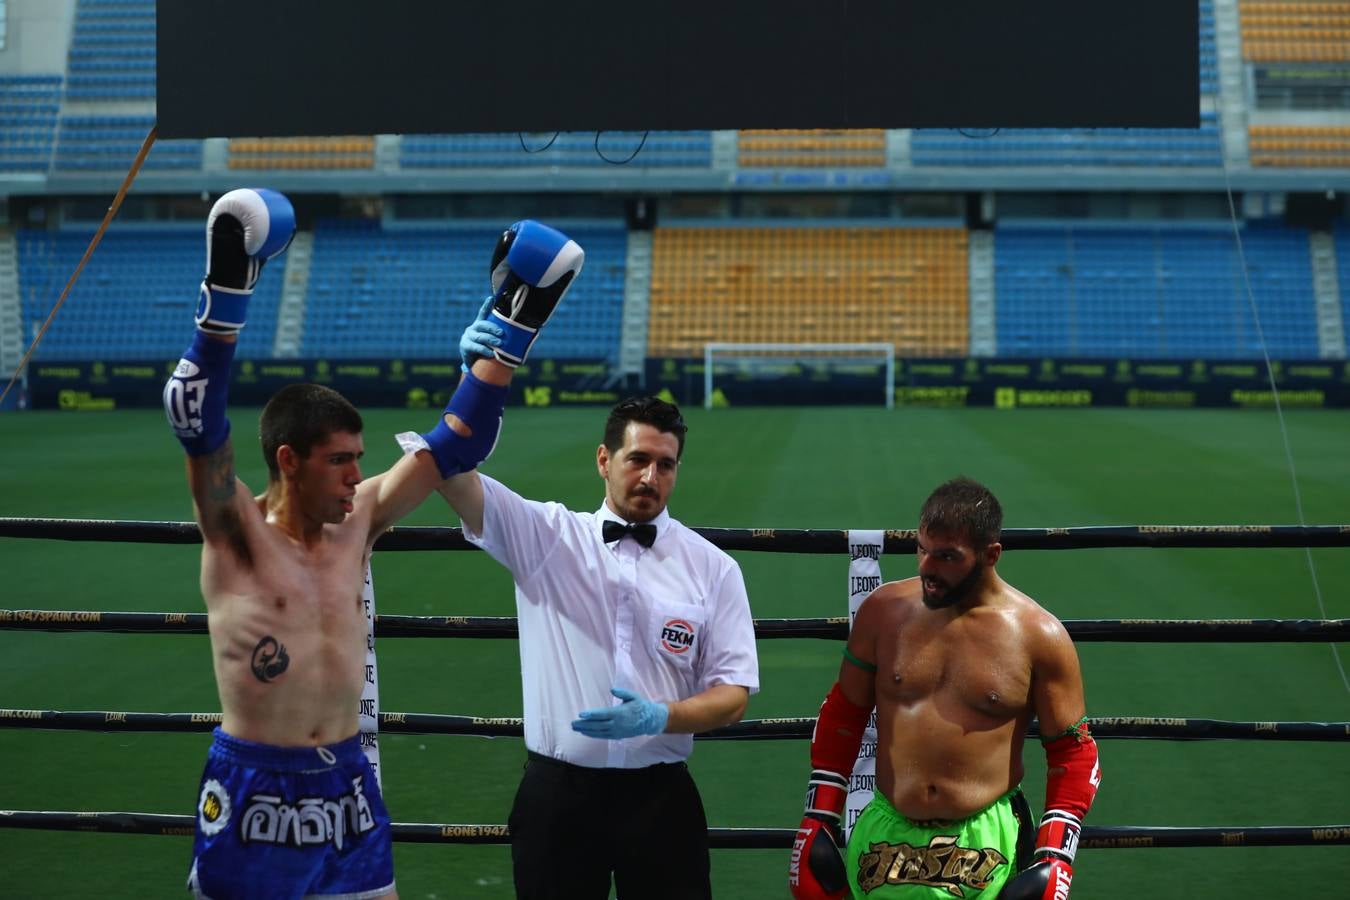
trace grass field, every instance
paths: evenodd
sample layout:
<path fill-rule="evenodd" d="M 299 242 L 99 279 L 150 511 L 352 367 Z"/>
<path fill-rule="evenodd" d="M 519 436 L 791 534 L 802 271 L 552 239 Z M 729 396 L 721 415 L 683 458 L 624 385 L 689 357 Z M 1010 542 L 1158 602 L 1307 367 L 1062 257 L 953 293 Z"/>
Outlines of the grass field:
<path fill-rule="evenodd" d="M 690 410 L 691 433 L 672 511 L 687 524 L 730 527 L 907 528 L 929 489 L 958 472 L 984 480 L 1000 495 L 1009 527 L 1144 523 L 1292 524 L 1298 516 L 1275 415 L 1255 412 L 1087 410 L 1076 411 Z M 1344 743 L 1102 741 L 1103 785 L 1088 825 L 1314 825 L 1350 823 L 1350 756 Z M 999 571 L 1060 617 L 1318 618 L 1307 557 L 1303 550 L 1119 550 L 1008 553 Z M 1350 698 L 1327 645 L 1081 644 L 1089 714 L 1180 716 L 1259 721 L 1350 721 Z M 34 413 L 0 416 L 0 515 L 184 520 L 191 517 L 179 448 L 156 411 L 85 415 Z M 0 707 L 74 710 L 209 711 L 218 709 L 206 637 L 0 633 Z M 0 729 L 0 808 L 190 813 L 208 735 L 114 734 Z M 1350 846 L 1335 847 L 1093 850 L 1080 853 L 1074 900 L 1211 897 L 1233 900 L 1336 895 L 1350 882 Z M 197 548 L 0 540 L 0 608 L 200 611 Z M 0 829 L 0 896 L 25 898 L 182 897 L 191 839 Z M 381 742 L 386 794 L 395 821 L 503 823 L 524 756 L 520 740 L 387 734 Z M 521 709 L 516 643 L 390 638 L 378 645 L 383 710 L 510 717 Z M 592 510 L 602 497 L 592 462 L 604 411 L 512 409 L 488 471 L 526 495 Z M 714 826 L 794 827 L 799 818 L 808 758 L 803 741 L 699 743 L 691 762 Z M 482 554 L 385 553 L 373 561 L 380 613 L 514 615 L 510 578 Z M 845 612 L 845 558 L 741 553 L 754 613 L 760 618 L 835 615 Z M 1350 416 L 1320 412 L 1289 414 L 1290 439 L 1309 524 L 1350 523 Z M 507 847 L 396 845 L 398 880 L 402 898 L 495 898 L 511 896 Z M 839 664 L 836 643 L 776 639 L 759 643 L 762 691 L 751 700 L 749 718 L 813 715 Z M 785 851 L 713 851 L 714 888 L 717 898 L 785 898 Z M 367 471 L 378 471 L 396 459 L 393 432 L 426 425 L 425 414 L 376 409 L 367 414 Z M 1330 617 L 1350 617 L 1350 549 L 1311 552 Z M 256 491 L 265 479 L 254 439 L 256 409 L 233 414 L 242 476 Z M 448 508 L 433 497 L 407 523 L 453 524 Z M 1039 806 L 1043 766 L 1030 746 L 1027 789 Z M 911 575 L 912 558 L 882 557 L 887 579 Z M 652 878 L 677 877 L 653 847 Z M 605 822 L 577 823 L 605 840 Z"/>

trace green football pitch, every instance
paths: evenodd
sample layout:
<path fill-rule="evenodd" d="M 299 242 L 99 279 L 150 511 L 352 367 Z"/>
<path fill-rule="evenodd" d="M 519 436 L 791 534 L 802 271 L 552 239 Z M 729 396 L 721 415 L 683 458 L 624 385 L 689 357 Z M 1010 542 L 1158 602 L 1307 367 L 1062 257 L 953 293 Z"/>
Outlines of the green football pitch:
<path fill-rule="evenodd" d="M 962 472 L 990 484 L 1003 501 L 1008 527 L 1119 524 L 1298 524 L 1291 474 L 1276 416 L 1269 412 L 1089 410 L 876 410 L 854 409 L 695 410 L 672 512 L 689 525 L 769 528 L 910 528 L 924 495 L 939 482 Z M 1330 618 L 1350 617 L 1350 549 L 1198 550 L 1010 551 L 999 565 L 1003 575 L 1061 618 L 1320 618 L 1313 570 Z M 1350 824 L 1350 758 L 1345 743 L 1102 741 L 1103 783 L 1088 825 L 1237 826 Z M 1350 721 L 1350 695 L 1327 644 L 1080 644 L 1090 715 L 1194 717 L 1246 721 Z M 0 416 L 0 515 L 185 521 L 191 515 L 179 448 L 156 410 L 97 414 L 26 413 Z M 217 711 L 206 637 L 0 632 L 0 707 L 64 710 Z M 190 814 L 209 736 L 203 734 L 106 733 L 0 729 L 0 809 L 103 810 Z M 1350 879 L 1350 846 L 1086 850 L 1080 853 L 1075 899 L 1344 896 Z M 195 547 L 0 540 L 0 608 L 200 612 Z M 183 897 L 190 838 L 0 829 L 0 896 L 24 898 Z M 519 739 L 386 734 L 381 741 L 386 795 L 395 822 L 504 823 L 525 753 Z M 521 710 L 516 642 L 387 637 L 378 644 L 382 710 L 511 717 Z M 528 496 L 593 510 L 602 498 L 593 462 L 604 410 L 512 409 L 488 472 Z M 713 826 L 795 828 L 808 767 L 806 743 L 799 741 L 699 742 L 691 761 Z M 481 553 L 377 553 L 373 563 L 379 612 L 414 615 L 514 615 L 510 578 Z M 839 616 L 846 610 L 845 557 L 739 552 L 756 618 Z M 1350 418 L 1341 412 L 1289 413 L 1289 441 L 1308 524 L 1350 523 Z M 396 844 L 397 877 L 402 898 L 510 897 L 509 850 L 503 846 Z M 827 640 L 760 641 L 761 692 L 751 699 L 748 718 L 812 716 L 838 670 L 839 646 Z M 786 851 L 714 850 L 713 885 L 718 898 L 785 898 Z M 367 414 L 367 472 L 380 471 L 397 458 L 393 432 L 429 426 L 426 413 L 375 409 Z M 241 477 L 260 491 L 265 473 L 254 438 L 257 410 L 234 411 Z M 449 510 L 433 496 L 405 524 L 455 524 Z M 1045 770 L 1034 742 L 1028 746 L 1028 795 L 1038 807 Z M 658 847 L 651 847 L 651 879 L 680 879 Z M 888 580 L 913 574 L 911 557 L 882 557 Z M 602 846 L 607 822 L 578 821 Z"/>

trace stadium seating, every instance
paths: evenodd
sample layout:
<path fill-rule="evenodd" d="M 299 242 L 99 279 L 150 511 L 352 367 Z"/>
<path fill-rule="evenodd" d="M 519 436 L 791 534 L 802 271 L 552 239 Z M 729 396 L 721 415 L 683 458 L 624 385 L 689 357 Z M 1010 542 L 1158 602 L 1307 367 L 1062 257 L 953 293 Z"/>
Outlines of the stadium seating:
<path fill-rule="evenodd" d="M 965 132 L 949 130 L 920 130 L 913 133 L 911 156 L 915 167 L 939 166 L 1022 167 L 1064 166 L 1099 167 L 1222 167 L 1221 145 L 1217 117 L 1211 112 L 1204 112 L 1199 129 L 1000 129 L 993 133 Z"/>
<path fill-rule="evenodd" d="M 50 165 L 63 81 L 62 75 L 0 75 L 0 172 L 44 172 Z"/>
<path fill-rule="evenodd" d="M 1346 355 L 1350 358 L 1350 225 L 1342 223 L 1335 228 L 1334 235 L 1335 257 L 1339 274 L 1338 283 L 1343 323 L 1345 323 L 1344 332 L 1346 336 Z"/>
<path fill-rule="evenodd" d="M 456 359 L 459 334 L 478 312 L 487 292 L 489 255 L 501 231 L 496 227 L 439 227 L 387 230 L 372 222 L 321 222 L 316 231 L 301 349 L 301 356 L 402 357 Z M 617 354 L 622 313 L 626 239 L 621 225 L 565 228 L 587 250 L 583 275 L 566 296 L 531 352 L 532 358 L 610 358 Z"/>
<path fill-rule="evenodd" d="M 1323 167 L 1350 168 L 1350 126 L 1320 126 L 1252 125 L 1249 129 L 1249 148 L 1251 165 L 1258 166 Z"/>
<path fill-rule="evenodd" d="M 741 130 L 738 134 L 738 162 L 741 167 L 751 168 L 758 167 L 885 167 L 885 132 L 880 129 L 861 130 Z"/>
<path fill-rule="evenodd" d="M 37 359 L 141 360 L 176 359 L 191 339 L 193 310 L 204 269 L 204 242 L 200 225 L 190 227 L 162 228 L 111 227 L 106 234 L 39 347 Z M 27 339 L 48 315 L 87 246 L 93 230 L 50 232 L 21 228 L 18 233 L 20 295 Z M 270 270 L 261 280 L 249 306 L 248 324 L 240 334 L 238 356 L 246 358 L 270 357 L 272 350 L 282 278 Z"/>
<path fill-rule="evenodd" d="M 1324 63 L 1350 62 L 1350 2 L 1288 2 L 1284 0 L 1241 0 L 1239 10 L 1244 59 L 1251 62 Z"/>
<path fill-rule="evenodd" d="M 996 228 L 996 290 L 998 349 L 1001 356 L 1164 357 L 1248 358 L 1262 355 L 1262 345 L 1252 313 L 1232 228 L 1092 227 L 1006 225 Z M 1275 225 L 1248 225 L 1242 235 L 1244 253 L 1266 343 L 1272 356 L 1290 358 L 1317 357 L 1317 338 L 1307 232 Z"/>
<path fill-rule="evenodd" d="M 963 228 L 808 228 L 730 227 L 726 228 L 659 228 L 654 231 L 648 354 L 655 356 L 696 357 L 710 341 L 765 342 L 892 343 L 900 354 L 927 356 L 965 354 L 969 338 L 967 234 Z"/>
<path fill-rule="evenodd" d="M 403 135 L 400 146 L 400 166 L 405 169 L 535 167 L 592 168 L 632 160 L 626 164 L 636 168 L 667 168 L 708 167 L 711 163 L 711 137 L 709 132 L 657 132 L 633 132 L 575 133 L 541 134 L 516 134 Z"/>
<path fill-rule="evenodd" d="M 155 40 L 155 0 L 78 0 L 68 58 L 67 99 L 74 101 L 128 101 L 153 99 L 155 95 L 156 59 Z"/>
<path fill-rule="evenodd" d="M 236 138 L 229 141 L 228 167 L 232 169 L 267 170 L 318 169 L 371 169 L 374 164 L 374 139 L 369 136 L 349 137 L 277 138 Z"/>
<path fill-rule="evenodd" d="M 129 169 L 155 120 L 153 116 L 118 115 L 114 116 L 65 116 L 60 120 L 54 168 L 75 171 L 109 171 L 124 172 Z M 189 169 L 200 169 L 202 160 L 202 143 L 195 140 L 162 140 L 154 144 L 143 166 L 145 171 Z"/>

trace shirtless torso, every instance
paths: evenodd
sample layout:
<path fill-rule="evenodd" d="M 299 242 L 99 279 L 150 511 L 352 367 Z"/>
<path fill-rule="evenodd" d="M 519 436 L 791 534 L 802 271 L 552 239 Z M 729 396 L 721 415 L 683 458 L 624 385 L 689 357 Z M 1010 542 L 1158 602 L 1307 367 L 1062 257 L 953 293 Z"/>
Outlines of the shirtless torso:
<path fill-rule="evenodd" d="M 1077 660 L 1064 627 L 1032 600 L 990 572 L 990 584 L 967 603 L 934 609 L 924 604 L 920 577 L 883 584 L 861 606 L 849 642 L 852 654 L 878 667 L 874 675 L 846 661 L 841 670 L 840 687 L 858 705 L 876 705 L 878 740 L 876 787 L 897 810 L 913 820 L 960 819 L 984 808 L 1020 783 L 1023 773 L 1022 751 L 1026 727 L 1037 714 L 1046 733 L 1054 734 L 1072 725 L 1084 712 Z"/>
<path fill-rule="evenodd" d="M 227 732 L 246 740 L 278 746 L 320 745 L 338 742 L 356 733 L 358 703 L 364 684 L 366 620 L 361 596 L 367 555 L 365 529 L 358 520 L 323 526 L 321 538 L 311 548 L 290 538 L 259 509 L 254 515 L 245 514 L 242 527 L 253 565 L 242 566 L 231 551 L 208 544 L 203 554 L 202 587 L 208 611 L 215 674 Z"/>
<path fill-rule="evenodd" d="M 207 607 L 214 665 L 226 733 L 252 742 L 288 747 L 330 744 L 357 734 L 360 696 L 364 683 L 366 621 L 361 597 L 365 568 L 376 536 L 423 498 L 440 478 L 430 460 L 419 454 L 405 457 L 386 473 L 362 481 L 358 461 L 362 452 L 362 436 L 339 431 L 314 448 L 295 476 L 269 485 L 268 492 L 255 500 L 234 476 L 229 451 L 189 461 L 190 479 L 204 536 L 201 585 Z"/>

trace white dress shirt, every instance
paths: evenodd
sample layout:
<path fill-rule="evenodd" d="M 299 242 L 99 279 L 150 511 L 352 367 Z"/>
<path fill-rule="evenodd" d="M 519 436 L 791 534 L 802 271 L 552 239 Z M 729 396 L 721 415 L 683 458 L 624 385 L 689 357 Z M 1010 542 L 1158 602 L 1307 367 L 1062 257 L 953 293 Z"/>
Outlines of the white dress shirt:
<path fill-rule="evenodd" d="M 594 513 L 574 513 L 558 503 L 526 500 L 490 477 L 480 475 L 484 492 L 483 534 L 475 535 L 466 527 L 464 536 L 511 570 L 516 585 L 526 747 L 534 752 L 586 767 L 632 768 L 684 760 L 693 749 L 692 734 L 662 734 L 619 740 L 595 739 L 572 731 L 571 724 L 582 710 L 617 705 L 610 687 L 629 688 L 645 699 L 663 702 L 681 700 L 723 683 L 758 691 L 758 667 L 752 620 L 741 570 L 731 557 L 663 511 L 654 521 L 658 534 L 651 548 L 644 548 L 630 536 L 606 546 L 601 535 L 603 520 L 622 521 L 604 504 Z"/>

